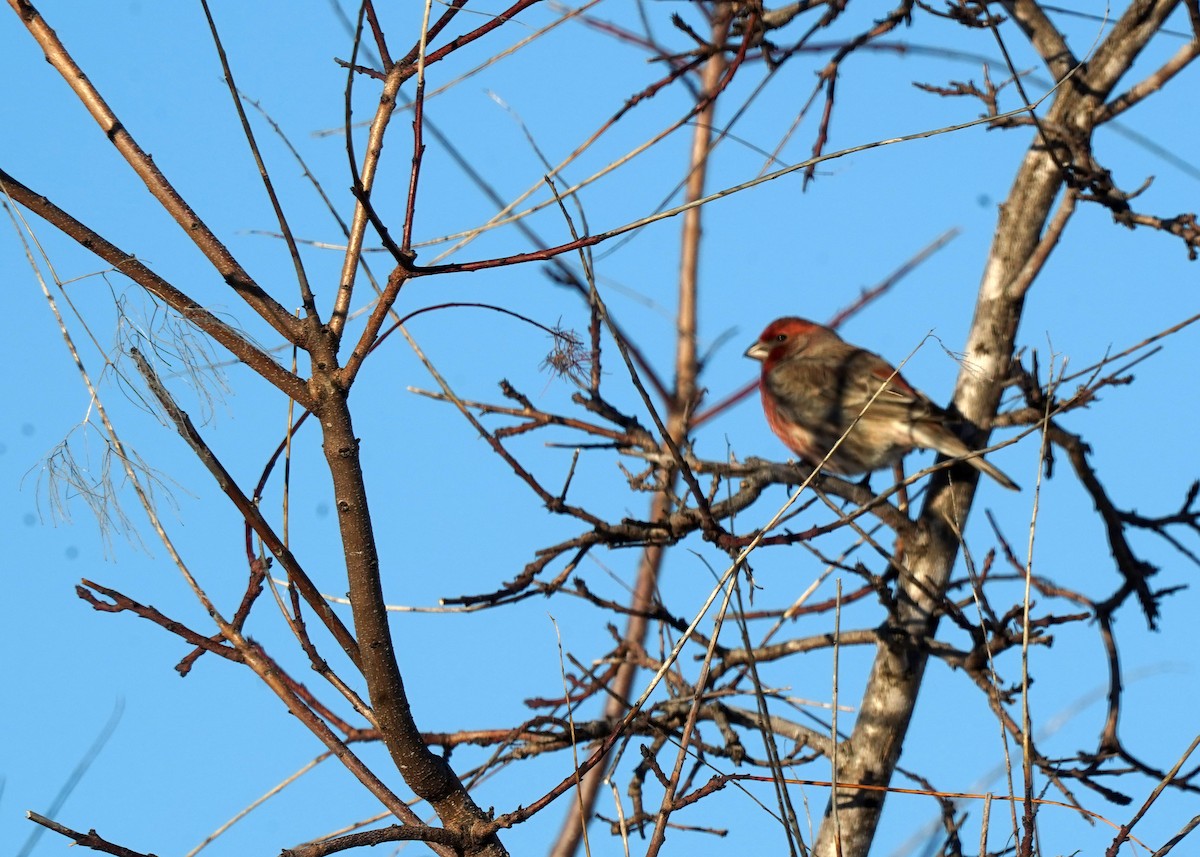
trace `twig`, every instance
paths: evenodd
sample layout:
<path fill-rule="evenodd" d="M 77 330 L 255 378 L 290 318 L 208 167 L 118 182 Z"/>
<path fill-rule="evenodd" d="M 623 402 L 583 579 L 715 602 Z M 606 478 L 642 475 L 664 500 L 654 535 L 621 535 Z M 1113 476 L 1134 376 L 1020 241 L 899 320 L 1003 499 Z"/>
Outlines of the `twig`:
<path fill-rule="evenodd" d="M 108 841 L 102 837 L 93 829 L 85 833 L 81 833 L 32 811 L 26 811 L 26 817 L 37 824 L 73 840 L 76 845 L 80 845 L 102 853 L 110 854 L 116 857 L 157 857 L 153 854 L 135 851 Z"/>

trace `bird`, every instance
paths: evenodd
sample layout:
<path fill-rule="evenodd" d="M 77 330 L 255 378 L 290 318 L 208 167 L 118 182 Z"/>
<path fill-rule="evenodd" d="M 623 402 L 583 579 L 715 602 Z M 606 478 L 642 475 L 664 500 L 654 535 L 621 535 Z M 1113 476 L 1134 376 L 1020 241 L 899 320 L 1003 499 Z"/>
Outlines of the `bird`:
<path fill-rule="evenodd" d="M 842 476 L 865 474 L 897 463 L 914 448 L 932 449 L 950 458 L 961 458 L 1008 489 L 1020 491 L 1018 484 L 970 448 L 950 426 L 960 422 L 907 382 L 893 366 L 877 354 L 844 341 L 832 328 L 799 317 L 787 316 L 771 322 L 744 355 L 761 362 L 760 393 L 768 425 L 784 444 L 806 462 Z"/>

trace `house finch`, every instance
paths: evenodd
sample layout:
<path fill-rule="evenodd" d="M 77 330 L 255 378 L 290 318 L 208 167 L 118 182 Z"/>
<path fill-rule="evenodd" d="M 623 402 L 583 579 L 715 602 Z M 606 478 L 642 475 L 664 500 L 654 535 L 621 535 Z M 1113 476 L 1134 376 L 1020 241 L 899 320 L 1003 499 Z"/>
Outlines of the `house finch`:
<path fill-rule="evenodd" d="M 795 453 L 813 466 L 825 461 L 825 470 L 844 475 L 867 473 L 898 462 L 914 448 L 929 448 L 954 459 L 972 455 L 972 451 L 949 426 L 956 420 L 908 383 L 895 369 L 878 355 L 845 342 L 831 328 L 797 317 L 783 317 L 770 324 L 744 355 L 763 362 L 760 387 L 764 411 L 771 430 Z M 1009 489 L 1020 490 L 1010 478 L 977 454 L 965 461 Z"/>

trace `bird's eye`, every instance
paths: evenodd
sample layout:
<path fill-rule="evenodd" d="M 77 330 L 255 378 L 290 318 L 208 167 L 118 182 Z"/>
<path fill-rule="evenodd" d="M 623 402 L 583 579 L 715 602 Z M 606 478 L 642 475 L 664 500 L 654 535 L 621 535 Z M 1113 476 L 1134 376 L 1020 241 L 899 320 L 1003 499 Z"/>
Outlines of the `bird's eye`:
<path fill-rule="evenodd" d="M 784 342 L 788 339 L 788 335 L 784 333 L 780 333 L 775 337 L 775 341 L 778 343 Z"/>

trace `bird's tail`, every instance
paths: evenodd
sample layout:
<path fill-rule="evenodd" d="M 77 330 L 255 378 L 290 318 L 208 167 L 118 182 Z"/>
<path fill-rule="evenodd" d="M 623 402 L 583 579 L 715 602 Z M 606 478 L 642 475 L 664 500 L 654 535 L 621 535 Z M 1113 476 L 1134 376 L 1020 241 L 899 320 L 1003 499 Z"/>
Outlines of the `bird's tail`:
<path fill-rule="evenodd" d="M 989 462 L 979 454 L 975 454 L 974 456 L 966 459 L 967 463 L 991 477 L 1005 487 L 1011 490 L 1020 491 L 1020 486 L 1016 483 L 1003 472 Z"/>
<path fill-rule="evenodd" d="M 944 426 L 919 424 L 913 432 L 913 437 L 919 445 L 932 449 L 948 457 L 960 458 L 981 472 L 989 476 L 1006 488 L 1017 491 L 1021 490 L 1019 486 L 1003 472 L 988 461 L 977 451 L 972 450 L 959 438 Z"/>

